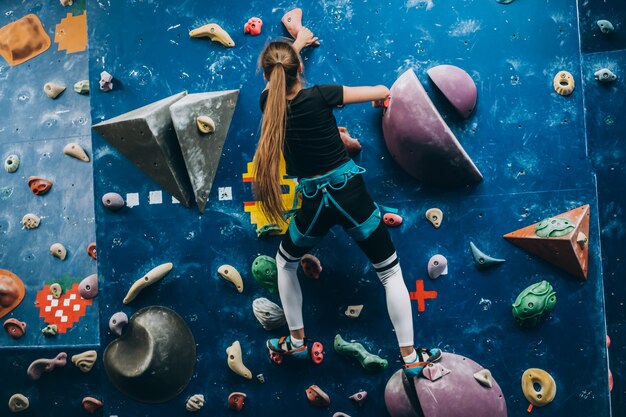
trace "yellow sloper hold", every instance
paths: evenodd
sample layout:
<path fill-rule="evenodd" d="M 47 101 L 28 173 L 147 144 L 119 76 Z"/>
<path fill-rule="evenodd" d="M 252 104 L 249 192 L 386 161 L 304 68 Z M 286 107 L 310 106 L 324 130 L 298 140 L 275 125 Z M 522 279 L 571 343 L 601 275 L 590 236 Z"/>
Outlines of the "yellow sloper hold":
<path fill-rule="evenodd" d="M 249 380 L 252 378 L 252 374 L 250 370 L 243 364 L 241 346 L 239 341 L 235 341 L 231 346 L 227 348 L 226 352 L 228 356 L 228 365 L 231 370 L 241 376 Z"/>
<path fill-rule="evenodd" d="M 59 47 L 59 51 L 66 50 L 67 54 L 78 52 L 85 51 L 87 47 L 87 24 L 86 11 L 81 15 L 75 16 L 70 13 L 56 25 L 55 32 L 54 42 L 58 43 Z"/>
<path fill-rule="evenodd" d="M 228 33 L 216 23 L 211 23 L 195 29 L 189 32 L 190 37 L 198 38 L 203 37 L 209 37 L 213 41 L 218 42 L 227 47 L 234 47 L 235 43 Z"/>
<path fill-rule="evenodd" d="M 280 185 L 288 187 L 288 192 L 283 194 L 282 195 L 283 205 L 287 210 L 292 208 L 295 196 L 295 189 L 298 183 L 294 178 L 286 178 L 286 164 L 283 158 L 281 156 L 281 162 L 279 166 L 281 179 Z M 273 223 L 262 213 L 259 201 L 246 201 L 244 204 L 244 210 L 246 213 L 250 213 L 250 223 L 258 229 L 269 223 Z M 253 183 L 255 171 L 253 162 L 249 162 L 247 165 L 247 172 L 241 175 L 243 182 Z M 282 221 L 277 225 L 282 228 L 280 234 L 286 233 L 289 223 L 286 221 Z"/>
<path fill-rule="evenodd" d="M 43 27 L 41 22 L 37 16 L 33 14 L 29 14 L 21 18 L 0 28 L 0 55 L 5 58 L 10 66 L 16 66 L 44 52 L 50 47 L 51 43 L 50 39 Z"/>
<path fill-rule="evenodd" d="M 231 265 L 226 264 L 219 267 L 218 270 L 219 275 L 226 280 L 234 284 L 238 292 L 238 293 L 242 293 L 244 288 L 243 284 L 243 280 L 239 272 Z"/>

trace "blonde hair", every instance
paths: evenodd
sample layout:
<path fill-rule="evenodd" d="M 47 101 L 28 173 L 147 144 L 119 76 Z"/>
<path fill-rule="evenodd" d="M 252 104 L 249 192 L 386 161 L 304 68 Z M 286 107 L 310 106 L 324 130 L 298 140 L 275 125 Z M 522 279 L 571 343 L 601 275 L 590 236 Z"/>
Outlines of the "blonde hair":
<path fill-rule="evenodd" d="M 283 41 L 273 41 L 266 46 L 259 57 L 259 66 L 263 71 L 268 82 L 268 92 L 262 122 L 260 139 L 253 159 L 255 170 L 255 184 L 254 193 L 256 198 L 260 203 L 261 211 L 271 221 L 279 223 L 282 218 L 284 208 L 280 183 L 281 179 L 279 169 L 285 138 L 288 107 L 286 97 L 298 80 L 298 73 L 300 62 L 298 55 L 289 42 Z"/>

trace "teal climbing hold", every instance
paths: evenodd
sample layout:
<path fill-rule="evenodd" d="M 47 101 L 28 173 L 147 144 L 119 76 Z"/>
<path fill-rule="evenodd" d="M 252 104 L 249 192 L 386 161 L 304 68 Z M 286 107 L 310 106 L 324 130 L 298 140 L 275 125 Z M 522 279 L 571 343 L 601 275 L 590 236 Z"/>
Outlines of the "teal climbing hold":
<path fill-rule="evenodd" d="M 281 233 L 282 229 L 278 224 L 267 224 L 263 226 L 256 230 L 257 236 L 259 238 L 263 238 L 271 234 Z"/>
<path fill-rule="evenodd" d="M 346 342 L 338 333 L 334 340 L 334 348 L 336 352 L 346 356 L 355 357 L 365 369 L 369 371 L 384 371 L 388 366 L 388 361 L 378 356 L 367 351 L 360 342 Z"/>
<path fill-rule="evenodd" d="M 475 263 L 478 268 L 484 268 L 501 264 L 501 263 L 505 262 L 505 259 L 501 259 L 495 258 L 485 254 L 474 245 L 473 242 L 470 242 L 470 246 L 473 258 Z"/>

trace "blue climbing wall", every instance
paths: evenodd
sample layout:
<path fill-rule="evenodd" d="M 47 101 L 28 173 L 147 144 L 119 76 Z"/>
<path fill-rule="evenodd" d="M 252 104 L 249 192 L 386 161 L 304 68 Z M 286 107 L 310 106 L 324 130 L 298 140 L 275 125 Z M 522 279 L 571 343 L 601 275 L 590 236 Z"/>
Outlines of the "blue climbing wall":
<path fill-rule="evenodd" d="M 101 391 L 98 373 L 84 374 L 70 363 L 51 377 L 34 382 L 27 378 L 26 369 L 33 360 L 41 357 L 52 358 L 62 350 L 70 356 L 100 345 L 99 322 L 99 302 L 97 298 L 89 305 L 78 307 L 74 301 L 79 297 L 69 290 L 87 276 L 96 272 L 96 262 L 87 255 L 87 245 L 95 240 L 95 223 L 93 205 L 92 162 L 86 163 L 63 154 L 64 145 L 72 142 L 80 144 L 91 157 L 89 97 L 73 92 L 73 83 L 88 78 L 88 52 L 68 53 L 54 40 L 56 26 L 69 14 L 79 16 L 85 12 L 85 1 L 77 1 L 71 8 L 40 1 L 19 1 L 1 4 L 0 28 L 30 13 L 37 14 L 52 44 L 46 52 L 14 68 L 0 58 L 0 156 L 3 165 L 7 155 L 16 154 L 22 160 L 15 174 L 0 170 L 0 267 L 16 274 L 25 284 L 26 296 L 18 307 L 0 320 L 15 318 L 27 324 L 25 336 L 18 340 L 11 339 L 4 330 L 0 336 L 0 381 L 1 416 L 9 413 L 6 405 L 10 396 L 19 392 L 30 398 L 31 407 L 24 415 L 75 415 L 82 412 L 81 399 L 89 395 L 98 396 Z M 54 182 L 51 190 L 43 196 L 33 195 L 26 182 L 30 176 L 39 176 Z M 54 101 L 44 94 L 43 86 L 47 81 L 65 85 L 68 89 Z M 49 300 L 43 286 L 58 282 L 66 291 L 59 300 Z M 27 230 L 22 227 L 22 216 L 31 212 L 42 218 L 38 229 Z M 64 327 L 71 322 L 71 327 L 53 337 L 44 337 L 40 330 L 53 323 Z M 67 257 L 63 261 L 50 255 L 50 245 L 61 242 L 67 250 Z"/>
<path fill-rule="evenodd" d="M 438 297 L 425 300 L 425 312 L 414 312 L 417 343 L 464 355 L 489 368 L 505 393 L 510 417 L 526 415 L 527 402 L 519 388 L 522 371 L 533 366 L 549 371 L 559 385 L 555 402 L 532 413 L 559 416 L 610 416 L 599 226 L 614 245 L 622 239 L 619 205 L 600 200 L 599 216 L 594 167 L 598 168 L 600 196 L 617 184 L 620 157 L 597 145 L 612 132 L 611 141 L 619 142 L 621 99 L 615 87 L 599 90 L 592 79 L 594 65 L 621 67 L 620 55 L 600 56 L 595 52 L 621 48 L 622 34 L 605 40 L 593 26 L 600 10 L 584 1 L 580 6 L 581 55 L 577 3 L 573 0 L 536 3 L 520 0 L 505 6 L 494 1 L 403 1 L 239 2 L 146 1 L 88 3 L 89 78 L 94 88 L 103 69 L 115 75 L 115 89 L 108 93 L 92 90 L 90 117 L 86 98 L 67 90 L 55 103 L 42 94 L 41 85 L 54 77 L 69 86 L 87 76 L 87 54 L 58 52 L 54 43 L 49 51 L 19 67 L 0 66 L 0 99 L 12 112 L 0 114 L 0 155 L 19 152 L 24 164 L 16 174 L 1 172 L 0 267 L 14 271 L 28 283 L 27 300 L 11 314 L 28 322 L 30 331 L 21 346 L 3 335 L 0 372 L 14 378 L 0 382 L 1 402 L 20 390 L 31 398 L 31 415 L 80 415 L 80 398 L 89 394 L 105 401 L 105 415 L 134 416 L 185 415 L 184 403 L 191 394 L 204 393 L 208 403 L 197 415 L 229 415 L 225 400 L 232 390 L 248 393 L 243 415 L 269 415 L 291 412 L 312 416 L 341 411 L 354 416 L 386 416 L 382 395 L 386 381 L 400 364 L 381 286 L 366 259 L 340 230 L 333 230 L 314 252 L 325 266 L 319 282 L 302 277 L 307 336 L 326 345 L 323 364 L 272 364 L 263 341 L 286 331 L 265 332 L 252 314 L 251 303 L 257 297 L 278 298 L 255 283 L 249 269 L 257 254 L 274 255 L 280 237 L 258 240 L 243 203 L 253 200 L 249 183 L 243 181 L 256 146 L 261 115 L 257 103 L 264 82 L 256 70 L 256 57 L 267 40 L 285 35 L 279 19 L 295 6 L 304 8 L 304 22 L 320 37 L 321 47 L 303 52 L 307 83 L 390 84 L 411 67 L 485 178 L 480 185 L 450 191 L 420 185 L 396 166 L 383 143 L 379 112 L 366 104 L 338 109 L 336 117 L 364 146 L 356 161 L 367 168 L 366 180 L 377 202 L 399 208 L 405 223 L 392 231 L 409 291 L 415 291 L 418 279 Z M 88 126 L 184 90 L 192 93 L 240 88 L 239 99 L 205 214 L 181 206 L 96 133 L 90 142 Z M 193 329 L 199 355 L 193 379 L 180 396 L 162 405 L 146 405 L 128 399 L 110 384 L 99 361 L 94 372 L 84 375 L 70 365 L 33 383 L 26 379 L 25 369 L 36 356 L 52 357 L 63 347 L 71 355 L 96 344 L 100 354 L 114 338 L 106 323 L 117 310 L 129 314 L 147 305 L 164 305 L 177 311 Z M 505 242 L 501 235 L 585 204 L 591 204 L 589 279 L 583 282 Z M 94 262 L 85 255 L 86 244 L 94 239 L 94 199 L 101 293 L 77 327 L 55 339 L 43 339 L 36 329 L 44 325 L 33 305 L 34 295 L 48 279 L 66 274 L 79 279 L 95 271 Z M 439 64 L 454 64 L 468 71 L 478 87 L 478 106 L 469 121 L 458 118 L 429 81 L 425 70 Z M 520 330 L 510 315 L 510 305 L 522 288 L 543 279 L 550 281 L 558 294 L 557 307 L 544 323 L 532 330 Z M 369 374 L 355 362 L 334 353 L 331 342 L 336 334 L 362 342 L 369 350 L 389 359 L 392 366 L 383 373 Z M 38 14 L 51 38 L 56 24 L 72 8 L 25 2 L 2 11 L 1 25 L 32 11 Z M 156 265 L 173 261 L 173 271 L 127 306 L 120 303 L 132 283 Z M 225 349 L 235 340 L 241 341 L 245 363 L 255 375 L 262 373 L 267 382 L 247 381 L 227 369 Z M 234 38 L 236 48 L 187 37 L 189 30 L 210 22 L 219 23 Z M 475 268 L 469 250 L 470 239 L 488 254 L 508 259 L 502 266 L 483 272 Z M 66 157 L 61 150 L 70 137 L 84 146 L 93 158 L 93 196 L 89 165 Z M 35 198 L 24 183 L 33 170 L 56 181 L 50 195 Z M 560 69 L 572 72 L 578 87 L 570 97 L 559 97 L 552 88 L 552 78 Z M 139 203 L 115 213 L 104 210 L 98 199 L 111 190 Z M 329 411 L 310 407 L 303 391 L 313 383 L 321 387 L 332 397 Z M 426 275 L 427 260 L 438 252 L 447 257 L 451 273 L 432 282 Z M 224 262 L 234 266 L 243 274 L 245 290 L 240 295 L 216 273 Z M 40 229 L 24 232 L 18 223 L 24 213 L 37 209 L 48 211 Z M 48 255 L 48 246 L 61 237 L 65 232 L 71 258 L 62 263 Z M 243 34 L 242 25 L 252 15 L 264 19 L 263 34 L 257 38 Z M 439 207 L 445 212 L 442 227 L 435 230 L 423 217 L 429 207 Z M 605 251 L 604 256 L 617 284 L 620 255 Z M 365 304 L 362 315 L 353 321 L 342 314 L 349 304 Z M 361 409 L 347 397 L 364 388 L 370 395 Z M 617 289 L 607 305 L 617 305 L 624 289 Z M 623 317 L 610 322 L 618 339 Z M 599 169 L 610 156 L 616 172 Z M 232 189 L 232 200 L 219 195 L 219 187 Z M 620 16 L 616 0 L 609 16 Z M 590 111 L 593 102 L 604 112 Z"/>
<path fill-rule="evenodd" d="M 626 38 L 623 29 L 626 18 L 626 6 L 623 2 L 608 0 L 604 2 L 583 1 L 580 5 L 580 20 L 583 78 L 585 85 L 585 97 L 587 132 L 589 152 L 598 180 L 598 191 L 606 306 L 607 327 L 611 342 L 609 350 L 610 366 L 614 380 L 614 387 L 611 398 L 614 415 L 623 415 L 626 411 L 626 332 L 624 328 L 626 321 L 626 311 L 624 307 L 626 292 L 623 284 L 624 268 L 623 260 L 626 256 L 624 221 L 624 210 L 626 203 L 622 192 L 626 178 L 623 164 L 626 153 L 626 145 L 624 141 L 625 122 L 622 116 L 624 107 L 624 69 L 626 65 Z M 618 75 L 617 81 L 610 84 L 599 84 L 594 78 L 594 72 L 602 68 L 608 68 Z M 609 35 L 601 34 L 596 24 L 597 19 L 609 19 L 617 29 Z"/>

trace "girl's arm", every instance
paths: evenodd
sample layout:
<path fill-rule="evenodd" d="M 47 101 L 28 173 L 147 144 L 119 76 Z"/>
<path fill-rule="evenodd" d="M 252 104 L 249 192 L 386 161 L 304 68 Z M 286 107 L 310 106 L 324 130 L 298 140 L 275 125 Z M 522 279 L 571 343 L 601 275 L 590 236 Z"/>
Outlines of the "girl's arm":
<path fill-rule="evenodd" d="M 375 86 L 365 86 L 353 87 L 343 86 L 343 104 L 349 104 L 365 102 L 374 102 L 384 100 L 390 95 L 389 89 L 383 85 L 379 85 Z"/>

